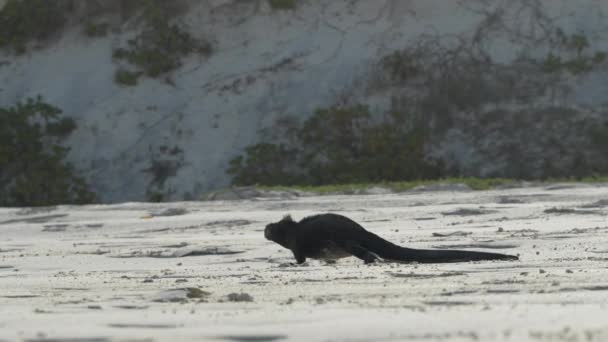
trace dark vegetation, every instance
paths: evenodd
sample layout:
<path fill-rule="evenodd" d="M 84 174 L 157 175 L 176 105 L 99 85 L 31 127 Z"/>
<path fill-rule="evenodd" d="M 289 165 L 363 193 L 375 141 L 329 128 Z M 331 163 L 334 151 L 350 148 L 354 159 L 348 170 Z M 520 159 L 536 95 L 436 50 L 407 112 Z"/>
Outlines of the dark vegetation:
<path fill-rule="evenodd" d="M 121 84 L 127 86 L 133 86 L 137 85 L 138 78 L 140 77 L 142 73 L 140 72 L 134 71 L 130 71 L 122 68 L 118 68 L 115 73 L 114 80 L 116 83 Z"/>
<path fill-rule="evenodd" d="M 71 118 L 61 117 L 61 110 L 45 102 L 41 98 L 31 99 L 8 108 L 0 108 L 0 206 L 42 206 L 60 204 L 72 204 L 89 203 L 94 200 L 94 196 L 88 189 L 84 180 L 77 175 L 75 169 L 65 159 L 68 149 L 62 146 L 61 142 L 77 127 Z"/>
<path fill-rule="evenodd" d="M 598 150 L 605 155 L 608 155 L 608 119 L 601 124 L 595 125 L 589 128 L 589 133 L 591 141 Z"/>
<path fill-rule="evenodd" d="M 104 1 L 88 0 L 77 1 L 73 0 L 9 0 L 0 11 L 0 48 L 8 49 L 17 54 L 22 54 L 36 42 L 42 43 L 60 32 L 69 22 L 83 22 L 82 29 L 85 35 L 92 38 L 106 36 L 111 29 L 116 29 L 129 20 L 141 25 L 141 32 L 133 39 L 129 40 L 125 46 L 114 50 L 112 55 L 116 60 L 126 62 L 132 70 L 126 70 L 125 65 L 115 74 L 115 81 L 119 84 L 130 86 L 136 85 L 138 77 L 142 75 L 155 78 L 168 73 L 180 67 L 183 58 L 193 53 L 197 53 L 205 56 L 211 54 L 211 44 L 207 41 L 195 39 L 179 24 L 174 22 L 175 15 L 185 10 L 186 1 L 182 0 L 171 1 L 157 0 L 108 0 Z"/>
<path fill-rule="evenodd" d="M 334 107 L 317 111 L 313 116 L 300 124 L 289 123 L 279 128 L 274 132 L 276 142 L 267 141 L 247 147 L 244 156 L 239 156 L 232 160 L 228 171 L 233 177 L 233 183 L 237 185 L 314 185 L 392 181 L 411 179 L 429 179 L 441 177 L 439 164 L 425 158 L 424 148 L 428 138 L 427 128 L 418 117 L 395 113 L 379 118 L 374 117 L 367 106 Z"/>
<path fill-rule="evenodd" d="M 542 63 L 543 70 L 548 73 L 566 71 L 571 74 L 576 75 L 590 71 L 596 66 L 604 62 L 606 58 L 606 53 L 602 51 L 597 51 L 593 53 L 589 53 L 590 44 L 586 36 L 581 34 L 575 34 L 568 36 L 557 30 L 556 34 L 559 40 L 557 51 L 552 51 L 548 53 L 545 59 Z"/>
<path fill-rule="evenodd" d="M 110 27 L 108 23 L 106 22 L 99 22 L 101 23 L 93 22 L 87 22 L 84 27 L 84 33 L 89 37 L 103 37 L 107 35 Z"/>
<path fill-rule="evenodd" d="M 417 184 L 421 181 L 446 177 L 478 177 L 538 180 L 561 179 L 595 179 L 608 173 L 608 124 L 605 120 L 582 113 L 579 109 L 556 105 L 530 106 L 537 98 L 558 98 L 569 77 L 601 67 L 605 61 L 605 53 L 593 50 L 585 36 L 580 34 L 566 35 L 557 29 L 551 39 L 556 42 L 545 61 L 524 57 L 508 65 L 496 63 L 483 47 L 483 39 L 478 40 L 479 46 L 466 41 L 459 44 L 446 46 L 428 37 L 387 55 L 381 59 L 363 96 L 376 95 L 391 98 L 391 109 L 385 113 L 372 113 L 367 107 L 358 105 L 336 106 L 319 110 L 304 122 L 278 121 L 259 143 L 246 147 L 244 153 L 231 160 L 228 170 L 235 185 L 306 185 L 367 184 L 380 182 Z M 461 136 L 456 140 L 472 157 L 470 161 L 462 162 L 462 149 L 452 152 L 445 143 L 454 132 Z M 428 151 L 444 151 L 431 159 Z M 345 103 L 353 103 L 361 93 L 354 96 Z M 482 174 L 480 165 L 486 166 Z"/>
<path fill-rule="evenodd" d="M 268 0 L 269 5 L 274 9 L 279 10 L 291 10 L 295 9 L 297 4 L 297 0 Z"/>
<path fill-rule="evenodd" d="M 33 41 L 41 41 L 46 39 L 57 33 L 64 27 L 66 20 L 67 1 L 57 0 L 50 1 L 46 0 L 8 0 L 6 4 L 0 10 L 0 48 L 7 48 L 18 54 L 22 54 L 26 52 L 29 43 Z"/>
<path fill-rule="evenodd" d="M 193 53 L 198 53 L 202 55 L 208 55 L 212 52 L 210 42 L 200 41 L 195 39 L 179 25 L 171 22 L 172 16 L 179 11 L 179 1 L 175 2 L 159 0 L 139 0 L 130 6 L 140 6 L 127 9 L 126 13 L 139 13 L 144 24 L 142 31 L 133 39 L 129 40 L 126 47 L 116 49 L 113 53 L 113 57 L 117 60 L 122 60 L 127 62 L 137 70 L 135 71 L 122 72 L 122 76 L 117 73 L 115 79 L 117 83 L 125 85 L 134 85 L 138 82 L 134 74 L 142 74 L 152 78 L 155 78 L 179 68 L 183 57 Z"/>
<path fill-rule="evenodd" d="M 177 145 L 171 147 L 167 145 L 161 145 L 157 150 L 152 152 L 152 158 L 150 161 L 150 166 L 142 171 L 151 175 L 152 179 L 146 191 L 146 199 L 151 202 L 162 202 L 167 200 L 170 196 L 174 194 L 173 190 L 167 187 L 166 183 L 168 179 L 176 176 L 178 171 L 185 163 L 183 150 Z"/>

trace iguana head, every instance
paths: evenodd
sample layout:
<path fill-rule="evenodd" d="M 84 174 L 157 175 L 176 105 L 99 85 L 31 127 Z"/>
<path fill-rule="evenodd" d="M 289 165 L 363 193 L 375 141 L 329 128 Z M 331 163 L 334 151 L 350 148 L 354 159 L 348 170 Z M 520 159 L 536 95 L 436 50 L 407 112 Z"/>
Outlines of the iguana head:
<path fill-rule="evenodd" d="M 265 228 L 264 234 L 267 239 L 275 242 L 287 247 L 287 245 L 291 235 L 289 233 L 297 224 L 291 217 L 290 215 L 285 215 L 283 219 L 277 222 L 268 224 Z"/>

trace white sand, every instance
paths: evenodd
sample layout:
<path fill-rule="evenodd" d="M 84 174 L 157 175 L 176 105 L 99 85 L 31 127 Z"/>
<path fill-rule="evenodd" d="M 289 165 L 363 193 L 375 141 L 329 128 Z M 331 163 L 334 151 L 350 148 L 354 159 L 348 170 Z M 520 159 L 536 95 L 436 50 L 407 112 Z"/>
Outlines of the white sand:
<path fill-rule="evenodd" d="M 446 341 L 495 340 L 524 341 L 608 341 L 608 227 L 604 202 L 592 209 L 584 206 L 608 198 L 608 187 L 580 186 L 473 192 L 427 192 L 386 195 L 310 197 L 291 200 L 259 200 L 228 202 L 154 204 L 134 203 L 107 206 L 59 207 L 46 210 L 0 209 L 0 340 L 86 339 L 92 341 L 118 340 L 321 341 L 400 341 L 407 340 Z M 343 259 L 333 266 L 310 260 L 307 266 L 284 265 L 293 259 L 288 251 L 263 239 L 263 226 L 289 212 L 297 219 L 318 212 L 334 212 L 346 215 L 387 239 L 412 247 L 479 245 L 477 249 L 521 255 L 520 262 L 487 262 L 429 265 L 380 264 L 367 267 L 355 258 Z M 170 291 L 190 287 L 211 293 L 203 298 L 186 298 L 186 291 Z M 254 299 L 250 302 L 230 302 L 227 296 L 232 293 L 246 293 Z M 211 252 L 243 251 L 238 254 L 182 256 L 196 250 Z M 169 207 L 187 210 L 176 216 L 157 216 Z M 467 213 L 461 209 L 481 210 L 481 215 L 448 215 L 444 213 Z M 448 234 L 459 231 L 472 234 L 435 237 L 433 233 Z M 568 212 L 544 212 L 550 208 L 572 209 Z"/>

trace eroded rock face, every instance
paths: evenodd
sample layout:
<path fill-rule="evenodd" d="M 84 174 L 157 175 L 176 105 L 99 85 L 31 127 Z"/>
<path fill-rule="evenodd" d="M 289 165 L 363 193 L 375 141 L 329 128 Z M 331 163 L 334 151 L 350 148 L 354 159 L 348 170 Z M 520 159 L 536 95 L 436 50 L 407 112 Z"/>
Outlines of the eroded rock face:
<path fill-rule="evenodd" d="M 9 106 L 26 97 L 40 95 L 77 121 L 78 128 L 70 139 L 70 159 L 83 174 L 101 199 L 106 202 L 151 199 L 196 199 L 203 192 L 227 186 L 231 182 L 226 172 L 230 160 L 246 146 L 260 140 L 259 130 L 273 126 L 279 117 L 307 117 L 316 109 L 340 103 L 365 103 L 380 115 L 391 109 L 417 112 L 427 117 L 434 132 L 426 151 L 429 156 L 443 160 L 447 168 L 460 175 L 483 176 L 551 176 L 608 167 L 603 158 L 605 115 L 604 95 L 608 87 L 603 54 L 608 48 L 602 34 L 608 5 L 594 1 L 492 1 L 448 2 L 437 0 L 395 1 L 391 0 L 338 2 L 329 0 L 301 2 L 295 10 L 272 10 L 265 1 L 219 1 L 191 2 L 189 9 L 173 18 L 196 38 L 213 41 L 213 53 L 208 56 L 188 56 L 178 70 L 158 78 L 141 78 L 136 87 L 118 86 L 113 79 L 118 65 L 111 52 L 140 31 L 131 21 L 102 37 L 85 37 L 81 27 L 70 27 L 61 35 L 20 57 L 3 52 L 0 56 L 0 105 Z"/>

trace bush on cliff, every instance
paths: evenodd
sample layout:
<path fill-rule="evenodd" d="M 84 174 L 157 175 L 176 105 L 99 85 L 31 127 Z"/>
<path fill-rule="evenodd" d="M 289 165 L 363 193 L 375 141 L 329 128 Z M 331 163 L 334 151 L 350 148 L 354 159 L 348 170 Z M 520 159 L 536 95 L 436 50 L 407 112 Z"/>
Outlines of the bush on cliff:
<path fill-rule="evenodd" d="M 9 48 L 18 54 L 22 54 L 26 52 L 28 43 L 35 40 L 42 40 L 49 37 L 61 29 L 66 23 L 65 9 L 68 4 L 66 1 L 56 0 L 51 1 L 45 0 L 8 0 L 0 10 L 0 48 Z"/>
<path fill-rule="evenodd" d="M 172 2 L 156 0 L 141 0 L 135 3 L 140 5 L 140 10 L 145 26 L 141 33 L 133 39 L 128 41 L 127 47 L 119 48 L 113 51 L 113 57 L 117 60 L 123 60 L 136 67 L 138 71 L 149 77 L 155 78 L 179 68 L 183 57 L 195 52 L 204 55 L 208 55 L 212 52 L 210 42 L 197 40 L 193 37 L 179 25 L 170 22 L 171 16 L 174 11 Z"/>
<path fill-rule="evenodd" d="M 234 185 L 315 185 L 429 179 L 441 177 L 440 166 L 436 163 L 425 158 L 424 147 L 428 139 L 427 129 L 417 117 L 398 114 L 392 114 L 382 118 L 373 118 L 367 106 L 353 106 L 351 107 L 332 107 L 316 111 L 314 115 L 301 124 L 283 132 L 278 133 L 275 141 L 267 141 L 246 147 L 244 154 L 232 159 L 228 170 Z"/>
<path fill-rule="evenodd" d="M 65 161 L 68 149 L 60 145 L 61 141 L 71 134 L 76 127 L 73 119 L 60 117 L 61 110 L 47 103 L 43 102 L 41 98 L 30 99 L 24 102 L 19 102 L 15 106 L 7 108 L 0 108 L 0 206 L 39 206 L 61 204 L 71 204 L 88 203 L 94 201 L 94 195 L 88 189 L 83 179 L 78 176 L 72 166 Z"/>

